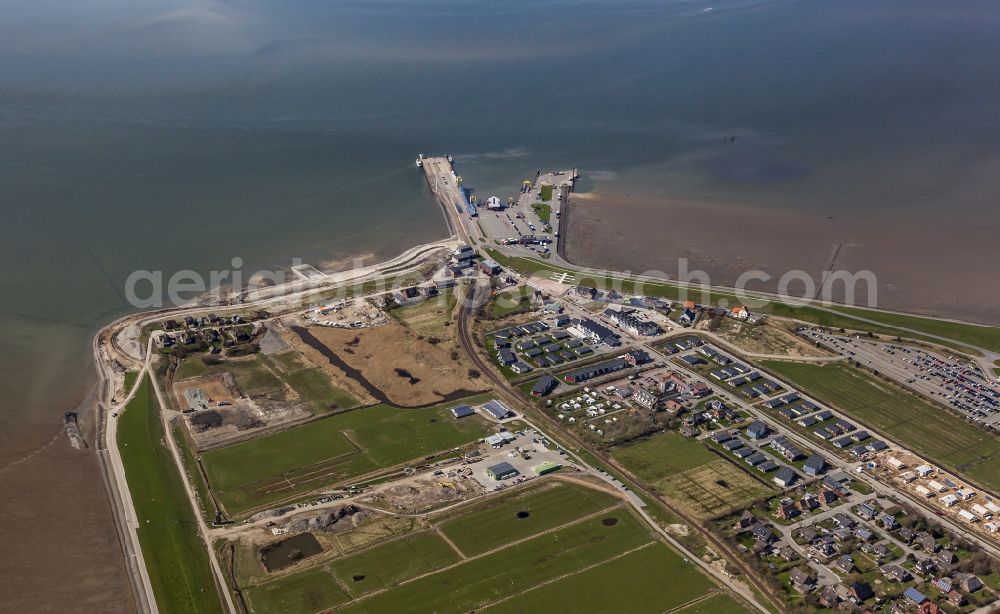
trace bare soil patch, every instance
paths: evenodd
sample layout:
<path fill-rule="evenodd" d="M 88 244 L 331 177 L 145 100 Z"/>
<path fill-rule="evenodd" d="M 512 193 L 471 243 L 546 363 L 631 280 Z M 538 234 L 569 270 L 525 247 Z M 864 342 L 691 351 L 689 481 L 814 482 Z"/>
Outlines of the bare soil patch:
<path fill-rule="evenodd" d="M 175 399 L 179 407 L 185 408 L 185 392 L 192 389 L 200 389 L 211 404 L 215 405 L 219 403 L 228 404 L 234 403 L 241 395 L 229 374 L 215 374 L 182 380 L 173 384 Z"/>
<path fill-rule="evenodd" d="M 296 400 L 276 401 L 265 398 L 251 399 L 239 387 L 231 373 L 226 372 L 187 379 L 174 383 L 172 388 L 176 407 L 186 409 L 185 391 L 196 388 L 201 390 L 210 403 L 210 408 L 185 414 L 191 436 L 198 450 L 203 450 L 236 442 L 259 434 L 263 431 L 308 419 L 312 414 L 304 404 Z"/>
<path fill-rule="evenodd" d="M 452 359 L 450 350 L 430 342 L 403 326 L 391 324 L 375 328 L 346 330 L 323 327 L 310 327 L 307 332 L 351 369 L 356 371 L 391 403 L 403 407 L 415 407 L 444 401 L 459 393 L 484 390 L 483 384 L 469 377 L 467 369 L 459 361 Z M 322 365 L 342 378 L 347 375 L 344 370 L 333 365 L 320 349 L 312 347 L 300 339 L 296 346 L 314 363 Z M 369 388 L 366 396 L 375 396 Z"/>
<path fill-rule="evenodd" d="M 427 512 L 447 505 L 478 496 L 486 491 L 475 479 L 460 475 L 444 478 L 415 478 L 401 481 L 362 498 L 360 502 L 389 512 L 414 514 Z"/>
<path fill-rule="evenodd" d="M 831 355 L 809 343 L 790 330 L 788 322 L 773 318 L 769 318 L 760 324 L 754 325 L 738 321 L 731 318 L 723 318 L 719 326 L 713 332 L 726 341 L 742 350 L 752 354 L 775 355 L 794 357 L 818 357 Z M 710 320 L 705 320 L 697 325 L 698 330 L 707 330 Z"/>

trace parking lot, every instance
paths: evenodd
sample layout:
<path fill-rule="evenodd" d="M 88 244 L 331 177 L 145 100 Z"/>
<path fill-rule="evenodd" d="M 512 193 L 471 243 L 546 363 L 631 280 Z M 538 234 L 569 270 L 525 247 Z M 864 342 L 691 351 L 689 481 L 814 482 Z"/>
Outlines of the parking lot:
<path fill-rule="evenodd" d="M 1000 386 L 987 377 L 978 369 L 966 362 L 918 348 L 830 333 L 815 329 L 802 330 L 803 336 L 860 364 L 890 378 L 916 392 L 945 404 L 983 424 L 993 425 L 1000 421 Z"/>
<path fill-rule="evenodd" d="M 469 466 L 473 478 L 489 490 L 499 490 L 507 486 L 519 483 L 539 476 L 533 469 L 547 462 L 562 465 L 564 473 L 579 470 L 574 464 L 556 450 L 550 449 L 545 445 L 546 437 L 531 429 L 511 433 L 515 438 L 494 448 L 485 444 L 480 447 L 481 458 Z M 487 468 L 504 462 L 509 463 L 518 471 L 518 475 L 502 480 L 496 480 L 487 474 Z"/>

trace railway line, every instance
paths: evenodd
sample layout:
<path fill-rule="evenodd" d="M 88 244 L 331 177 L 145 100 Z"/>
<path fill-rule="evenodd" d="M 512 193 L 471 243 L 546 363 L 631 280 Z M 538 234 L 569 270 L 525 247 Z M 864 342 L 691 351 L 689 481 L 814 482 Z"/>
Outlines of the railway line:
<path fill-rule="evenodd" d="M 721 540 L 702 527 L 699 522 L 658 495 L 605 454 L 590 448 L 574 434 L 566 431 L 550 416 L 543 411 L 531 409 L 521 409 L 540 419 L 547 425 L 549 432 L 555 431 L 563 438 L 570 440 L 577 447 L 585 450 L 623 475 L 631 482 L 630 487 L 661 503 L 671 512 L 697 531 L 714 550 L 724 556 L 728 562 L 739 568 L 744 577 L 756 591 L 767 598 L 771 606 L 783 612 L 787 610 L 780 598 L 766 585 L 757 578 L 754 571 Z M 513 407 L 530 408 L 531 404 L 521 397 L 504 378 L 500 376 L 479 352 L 469 325 L 472 319 L 477 296 L 477 285 L 471 285 L 468 289 L 464 301 L 458 301 L 456 308 L 458 312 L 457 322 L 459 342 L 470 363 L 493 383 L 497 394 Z M 640 508 L 638 512 L 674 547 L 712 576 L 763 612 L 769 611 L 751 595 L 732 586 L 727 577 L 674 539 Z M 585 467 L 590 465 L 578 457 L 578 461 Z"/>

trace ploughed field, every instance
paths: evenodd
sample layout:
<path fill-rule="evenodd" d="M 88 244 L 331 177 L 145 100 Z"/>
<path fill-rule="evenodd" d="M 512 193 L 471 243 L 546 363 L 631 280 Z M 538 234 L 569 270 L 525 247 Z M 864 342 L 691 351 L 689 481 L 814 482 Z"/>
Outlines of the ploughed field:
<path fill-rule="evenodd" d="M 630 612 L 661 612 L 694 603 L 712 605 L 712 611 L 742 611 L 741 606 L 723 596 L 703 574 L 655 538 L 650 529 L 616 496 L 578 484 L 549 479 L 455 509 L 429 520 L 429 527 L 332 559 L 318 558 L 319 563 L 303 564 L 297 572 L 243 588 L 255 613 L 282 612 L 312 613 L 332 608 L 342 612 L 459 613 L 475 610 L 506 612 L 545 611 L 606 612 L 628 602 Z"/>

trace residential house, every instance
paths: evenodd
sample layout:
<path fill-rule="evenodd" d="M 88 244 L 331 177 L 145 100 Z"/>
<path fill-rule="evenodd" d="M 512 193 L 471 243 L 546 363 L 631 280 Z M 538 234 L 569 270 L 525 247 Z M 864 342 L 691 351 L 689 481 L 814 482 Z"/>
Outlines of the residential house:
<path fill-rule="evenodd" d="M 825 459 L 821 456 L 817 454 L 813 454 L 807 458 L 803 466 L 803 472 L 807 475 L 813 477 L 820 475 L 824 471 L 826 466 Z"/>
<path fill-rule="evenodd" d="M 761 439 L 767 436 L 769 429 L 767 424 L 759 420 L 755 420 L 747 427 L 746 432 L 750 439 L 755 440 Z"/>
<path fill-rule="evenodd" d="M 883 528 L 889 531 L 892 531 L 900 527 L 895 517 L 887 513 L 882 513 L 878 518 L 879 522 Z"/>
<path fill-rule="evenodd" d="M 849 588 L 849 592 L 852 599 L 858 604 L 859 604 L 875 596 L 869 584 L 862 582 L 853 582 Z"/>
<path fill-rule="evenodd" d="M 859 516 L 866 520 L 871 520 L 875 518 L 878 512 L 873 506 L 868 503 L 862 503 L 858 508 L 857 512 Z"/>
<path fill-rule="evenodd" d="M 953 589 L 947 593 L 947 599 L 950 604 L 956 607 L 961 607 L 966 605 L 967 601 L 964 595 L 956 590 Z"/>
<path fill-rule="evenodd" d="M 966 593 L 973 593 L 977 592 L 983 588 L 983 583 L 976 575 L 968 573 L 963 573 L 959 574 L 956 574 L 955 578 L 958 582 L 958 586 Z"/>
<path fill-rule="evenodd" d="M 902 583 L 910 580 L 912 576 L 911 577 L 910 573 L 900 566 L 896 564 L 888 564 L 881 567 L 880 570 L 883 575 L 893 581 Z"/>
<path fill-rule="evenodd" d="M 799 592 L 804 594 L 813 590 L 816 586 L 816 578 L 808 572 L 798 568 L 795 568 L 790 575 L 790 580 L 794 588 Z"/>
<path fill-rule="evenodd" d="M 838 557 L 834 565 L 837 570 L 845 574 L 849 574 L 853 572 L 855 568 L 853 557 L 849 554 L 845 554 L 839 557 Z"/>

